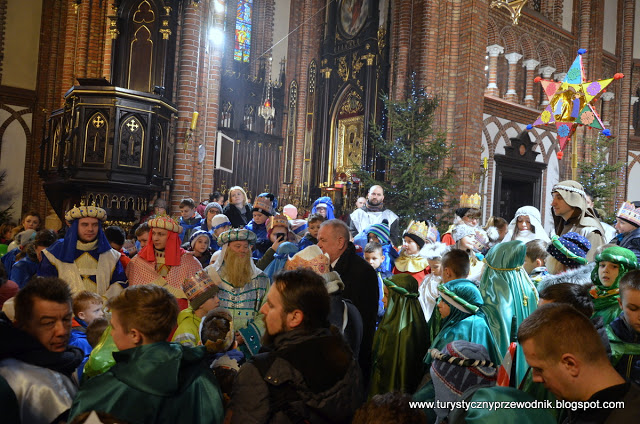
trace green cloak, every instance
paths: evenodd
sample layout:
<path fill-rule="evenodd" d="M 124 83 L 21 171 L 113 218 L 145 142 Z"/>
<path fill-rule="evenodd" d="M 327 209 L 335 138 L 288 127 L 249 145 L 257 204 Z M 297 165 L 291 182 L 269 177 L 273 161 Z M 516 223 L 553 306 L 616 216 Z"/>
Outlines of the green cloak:
<path fill-rule="evenodd" d="M 374 336 L 373 347 L 373 361 L 371 381 L 370 396 L 395 391 L 413 394 L 425 372 L 422 360 L 426 353 L 429 345 L 428 329 L 421 306 L 418 299 L 418 283 L 409 273 L 394 274 L 389 280 L 383 280 L 389 292 L 387 309 Z"/>
<path fill-rule="evenodd" d="M 120 419 L 133 424 L 140 423 L 222 423 L 224 415 L 222 398 L 218 384 L 213 374 L 203 363 L 206 351 L 204 347 L 186 348 L 177 343 L 157 342 L 113 353 L 116 364 L 103 374 L 87 380 L 80 388 L 71 408 L 69 421 L 83 412 L 97 410 L 109 413 Z"/>
<path fill-rule="evenodd" d="M 538 292 L 523 267 L 526 254 L 526 245 L 522 241 L 516 240 L 496 245 L 489 251 L 485 259 L 486 268 L 481 278 L 480 289 L 484 303 L 483 309 L 487 316 L 489 325 L 497 343 L 501 358 L 505 356 L 511 341 L 511 331 L 512 321 L 515 316 L 517 328 L 537 307 L 538 301 Z M 528 367 L 522 349 L 516 349 L 516 384 L 520 383 L 525 374 Z"/>

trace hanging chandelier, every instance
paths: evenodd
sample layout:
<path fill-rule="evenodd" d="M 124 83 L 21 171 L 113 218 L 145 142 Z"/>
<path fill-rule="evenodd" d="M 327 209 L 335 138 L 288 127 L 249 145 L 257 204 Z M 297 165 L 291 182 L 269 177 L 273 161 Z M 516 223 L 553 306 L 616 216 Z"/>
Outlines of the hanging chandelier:
<path fill-rule="evenodd" d="M 502 7 L 508 10 L 512 21 L 512 25 L 518 25 L 518 22 L 521 15 L 522 8 L 524 7 L 528 0 L 493 0 L 490 5 L 492 8 L 497 7 Z"/>
<path fill-rule="evenodd" d="M 258 109 L 258 114 L 266 121 L 274 118 L 275 114 L 275 108 L 273 105 L 273 90 L 272 86 L 271 81 L 268 81 L 265 86 L 264 94 L 262 103 Z"/>

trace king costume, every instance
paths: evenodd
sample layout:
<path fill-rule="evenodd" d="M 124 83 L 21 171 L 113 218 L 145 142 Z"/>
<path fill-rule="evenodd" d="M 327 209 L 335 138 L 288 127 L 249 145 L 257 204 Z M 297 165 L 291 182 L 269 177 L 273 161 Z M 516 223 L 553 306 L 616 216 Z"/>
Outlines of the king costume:
<path fill-rule="evenodd" d="M 121 253 L 112 248 L 102 228 L 102 222 L 106 221 L 107 215 L 104 209 L 94 206 L 80 206 L 69 210 L 65 215 L 65 219 L 70 226 L 67 230 L 64 239 L 59 240 L 43 251 L 42 259 L 37 275 L 45 277 L 58 277 L 68 283 L 74 295 L 80 291 L 87 290 L 108 298 L 112 297 L 120 293 L 127 285 L 125 272 L 120 261 Z M 98 222 L 98 233 L 96 239 L 87 243 L 78 240 L 78 225 L 81 218 L 95 218 Z"/>
<path fill-rule="evenodd" d="M 233 229 L 223 233 L 217 238 L 222 247 L 222 251 L 215 263 L 205 268 L 212 280 L 216 282 L 220 289 L 218 296 L 220 300 L 220 306 L 228 311 L 233 319 L 233 324 L 243 337 L 245 343 L 238 347 L 249 357 L 255 355 L 261 347 L 260 338 L 264 331 L 264 325 L 259 312 L 266 294 L 270 286 L 270 279 L 265 273 L 255 266 L 252 260 L 248 261 L 251 268 L 250 280 L 242 287 L 236 287 L 226 280 L 226 273 L 224 260 L 230 242 L 237 241 L 247 241 L 251 247 L 256 241 L 256 235 L 252 231 L 244 229 Z"/>
<path fill-rule="evenodd" d="M 130 262 L 126 271 L 131 286 L 138 285 L 155 284 L 165 288 L 178 299 L 178 303 L 181 309 L 185 309 L 188 305 L 188 301 L 181 284 L 187 279 L 194 276 L 202 267 L 198 259 L 180 247 L 180 240 L 179 235 L 183 228 L 168 216 L 160 216 L 148 221 L 151 232 L 156 228 L 168 230 L 168 237 L 165 250 L 161 251 L 156 250 L 151 240 Z"/>

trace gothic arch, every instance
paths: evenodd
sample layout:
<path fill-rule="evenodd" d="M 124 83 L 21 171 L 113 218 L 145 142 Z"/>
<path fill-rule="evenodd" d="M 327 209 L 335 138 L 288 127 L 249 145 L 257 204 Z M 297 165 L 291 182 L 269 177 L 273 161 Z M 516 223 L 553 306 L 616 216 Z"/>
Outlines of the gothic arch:
<path fill-rule="evenodd" d="M 2 147 L 2 140 L 5 132 L 8 127 L 15 121 L 19 123 L 24 130 L 26 139 L 29 140 L 31 137 L 31 130 L 23 118 L 23 115 L 29 114 L 33 112 L 31 108 L 26 108 L 18 111 L 12 108 L 5 104 L 0 104 L 0 110 L 3 110 L 9 113 L 11 115 L 0 126 L 0 152 Z"/>
<path fill-rule="evenodd" d="M 553 62 L 551 56 L 551 52 L 546 42 L 543 41 L 538 44 L 537 49 L 540 62 L 541 66 L 552 66 Z"/>
<path fill-rule="evenodd" d="M 555 64 L 551 65 L 556 68 L 557 72 L 565 72 L 567 69 L 567 62 L 564 54 L 560 49 L 556 49 L 553 53 L 553 63 Z"/>
<path fill-rule="evenodd" d="M 491 45 L 498 44 L 499 43 L 499 39 L 497 25 L 493 19 L 489 17 L 488 22 L 488 41 L 487 45 L 489 46 Z"/>
<path fill-rule="evenodd" d="M 521 49 L 522 47 L 523 60 L 534 59 L 539 60 L 536 51 L 534 43 L 530 35 L 525 33 L 521 36 L 520 41 Z"/>
<path fill-rule="evenodd" d="M 503 45 L 505 49 L 505 53 L 509 53 L 517 51 L 518 44 L 517 41 L 517 37 L 514 30 L 509 26 L 505 27 L 501 30 L 500 36 L 503 41 Z"/>

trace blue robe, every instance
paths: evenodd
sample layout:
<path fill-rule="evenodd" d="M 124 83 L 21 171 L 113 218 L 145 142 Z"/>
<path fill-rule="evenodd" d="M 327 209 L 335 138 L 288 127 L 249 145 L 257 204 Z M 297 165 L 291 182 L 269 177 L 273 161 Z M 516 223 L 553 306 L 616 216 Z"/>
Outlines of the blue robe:
<path fill-rule="evenodd" d="M 266 224 L 257 224 L 252 220 L 244 227 L 247 229 L 255 233 L 257 237 L 256 243 L 256 247 L 252 254 L 252 258 L 255 260 L 259 260 L 264 254 L 272 244 L 268 239 L 267 234 Z"/>

